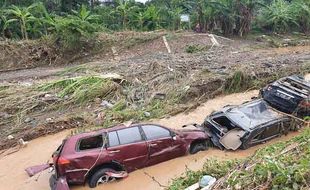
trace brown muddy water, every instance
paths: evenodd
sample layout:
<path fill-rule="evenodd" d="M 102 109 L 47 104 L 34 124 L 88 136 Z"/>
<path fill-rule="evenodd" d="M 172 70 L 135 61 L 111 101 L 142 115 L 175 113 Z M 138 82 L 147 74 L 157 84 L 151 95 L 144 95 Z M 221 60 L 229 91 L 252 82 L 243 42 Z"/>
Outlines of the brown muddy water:
<path fill-rule="evenodd" d="M 310 74 L 306 74 L 308 75 L 305 75 L 305 79 L 308 81 L 310 81 Z"/>
<path fill-rule="evenodd" d="M 213 148 L 203 152 L 193 155 L 180 157 L 157 165 L 132 172 L 128 178 L 109 184 L 97 187 L 97 189 L 122 190 L 152 190 L 165 189 L 161 187 L 149 176 L 155 177 L 154 178 L 163 185 L 167 186 L 170 180 L 183 174 L 187 167 L 193 170 L 197 170 L 201 168 L 206 160 L 210 158 L 225 159 L 244 158 L 251 155 L 259 148 L 275 142 L 288 139 L 298 134 L 298 132 L 294 132 L 280 138 L 275 139 L 265 144 L 253 147 L 249 149 L 232 152 L 233 151 L 223 151 Z M 49 189 L 49 178 L 51 174 L 46 171 L 31 178 L 27 176 L 24 170 L 27 167 L 47 162 L 55 149 L 70 132 L 67 130 L 57 134 L 39 138 L 29 142 L 28 146 L 13 154 L 0 158 L 0 189 L 7 190 L 42 190 Z M 225 105 L 230 104 L 239 104 L 250 99 L 258 94 L 258 91 L 251 91 L 244 93 L 233 94 L 216 98 L 208 101 L 188 114 L 183 113 L 169 118 L 150 121 L 161 124 L 173 128 L 180 128 L 182 125 L 196 122 L 201 123 L 205 117 L 213 111 L 219 109 Z M 70 187 L 74 190 L 84 190 L 90 188 L 86 185 L 80 186 Z"/>

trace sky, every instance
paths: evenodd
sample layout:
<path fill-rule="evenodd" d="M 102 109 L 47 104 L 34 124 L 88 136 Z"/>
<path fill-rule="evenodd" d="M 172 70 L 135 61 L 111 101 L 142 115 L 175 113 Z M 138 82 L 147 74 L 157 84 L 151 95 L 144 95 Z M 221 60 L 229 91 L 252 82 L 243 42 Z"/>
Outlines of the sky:
<path fill-rule="evenodd" d="M 149 0 L 135 0 L 136 2 L 140 2 L 144 3 Z"/>

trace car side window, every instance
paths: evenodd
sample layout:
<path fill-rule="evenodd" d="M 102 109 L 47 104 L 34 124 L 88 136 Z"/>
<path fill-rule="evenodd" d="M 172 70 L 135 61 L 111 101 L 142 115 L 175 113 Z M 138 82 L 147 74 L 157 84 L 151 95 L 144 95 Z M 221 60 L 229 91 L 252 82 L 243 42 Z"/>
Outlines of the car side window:
<path fill-rule="evenodd" d="M 128 144 L 137 142 L 142 141 L 142 137 L 140 131 L 138 127 L 133 127 L 129 128 L 123 129 L 117 131 L 118 136 L 119 138 L 120 144 Z"/>
<path fill-rule="evenodd" d="M 78 149 L 81 150 L 86 150 L 99 148 L 103 146 L 103 136 L 101 135 L 96 135 L 98 136 L 93 136 L 81 139 L 79 142 L 79 146 Z"/>
<path fill-rule="evenodd" d="M 120 145 L 119 139 L 116 131 L 112 131 L 114 132 L 110 132 L 108 133 L 109 145 L 111 147 Z"/>
<path fill-rule="evenodd" d="M 252 139 L 252 142 L 256 142 L 263 139 L 262 136 L 263 138 L 263 132 L 265 131 L 261 131 L 255 135 Z"/>
<path fill-rule="evenodd" d="M 171 134 L 169 130 L 159 126 L 151 125 L 145 125 L 143 126 L 142 127 L 142 128 L 146 136 L 147 140 L 151 140 L 161 138 L 167 137 L 171 137 Z"/>

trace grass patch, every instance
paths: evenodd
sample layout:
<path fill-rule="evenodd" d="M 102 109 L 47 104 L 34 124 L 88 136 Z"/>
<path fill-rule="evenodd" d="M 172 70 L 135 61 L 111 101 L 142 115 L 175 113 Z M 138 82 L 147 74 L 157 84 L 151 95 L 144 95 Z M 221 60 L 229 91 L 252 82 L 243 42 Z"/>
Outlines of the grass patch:
<path fill-rule="evenodd" d="M 0 86 L 0 91 L 3 91 L 9 88 L 9 86 Z"/>
<path fill-rule="evenodd" d="M 244 73 L 241 71 L 237 71 L 228 79 L 227 79 L 224 85 L 224 91 L 227 93 L 236 93 L 244 91 L 252 87 L 253 86 L 253 82 L 252 78 L 248 75 Z"/>
<path fill-rule="evenodd" d="M 308 189 L 310 181 L 310 129 L 306 128 L 301 134 L 286 142 L 280 142 L 258 150 L 254 155 L 243 161 L 242 160 L 236 161 L 224 161 L 208 160 L 204 165 L 203 169 L 197 172 L 191 171 L 187 171 L 184 177 L 177 178 L 173 181 L 168 189 L 171 190 L 183 189 L 197 182 L 204 175 L 210 175 L 216 177 L 217 179 L 225 177 L 223 182 L 218 189 L 225 189 L 229 188 L 247 190 L 265 187 L 264 189 Z"/>
<path fill-rule="evenodd" d="M 90 69 L 85 65 L 80 65 L 78 66 L 66 68 L 64 70 L 57 73 L 60 76 L 62 76 L 70 74 L 78 73 L 82 73 L 87 71 Z"/>
<path fill-rule="evenodd" d="M 130 37 L 127 39 L 126 39 L 122 42 L 120 42 L 121 47 L 127 48 L 128 49 L 137 45 L 149 42 L 157 39 L 161 37 L 163 35 L 157 34 L 150 34 L 146 35 L 138 35 Z"/>
<path fill-rule="evenodd" d="M 309 37 L 300 35 L 299 34 L 295 35 L 292 34 L 287 36 L 288 35 L 281 35 L 277 34 L 279 35 L 264 35 L 256 36 L 256 39 L 258 39 L 262 41 L 266 41 L 270 46 L 276 48 L 292 46 L 308 45 L 309 43 Z"/>
<path fill-rule="evenodd" d="M 204 46 L 196 44 L 192 45 L 186 45 L 185 50 L 186 53 L 196 53 L 209 50 L 210 48 L 210 46 Z"/>
<path fill-rule="evenodd" d="M 48 91 L 53 90 L 57 92 L 57 96 L 61 98 L 69 97 L 70 102 L 79 103 L 84 103 L 95 99 L 96 98 L 109 98 L 113 97 L 118 90 L 120 86 L 116 83 L 111 80 L 97 76 L 88 76 L 84 77 L 64 79 L 60 80 L 42 85 L 38 88 L 43 91 Z"/>
<path fill-rule="evenodd" d="M 184 177 L 181 177 L 174 180 L 171 184 L 168 189 L 171 190 L 182 190 L 195 183 L 197 183 L 200 178 L 205 175 L 212 175 L 212 176 L 217 178 L 217 179 L 224 175 L 239 163 L 240 162 L 236 160 L 232 160 L 223 162 L 213 159 L 209 159 L 204 165 L 202 170 L 196 171 L 188 170 L 184 173 Z"/>
<path fill-rule="evenodd" d="M 127 105 L 128 103 L 124 100 L 120 100 L 110 109 L 104 111 L 105 115 L 105 120 L 102 126 L 97 126 L 100 127 L 106 127 L 104 128 L 110 127 L 114 124 L 125 122 L 130 120 L 134 122 L 145 121 L 150 119 L 159 118 L 167 114 L 174 109 L 171 108 L 174 107 L 170 104 L 172 103 L 168 100 L 166 101 L 154 100 L 149 103 L 150 104 L 140 106 L 138 107 Z"/>

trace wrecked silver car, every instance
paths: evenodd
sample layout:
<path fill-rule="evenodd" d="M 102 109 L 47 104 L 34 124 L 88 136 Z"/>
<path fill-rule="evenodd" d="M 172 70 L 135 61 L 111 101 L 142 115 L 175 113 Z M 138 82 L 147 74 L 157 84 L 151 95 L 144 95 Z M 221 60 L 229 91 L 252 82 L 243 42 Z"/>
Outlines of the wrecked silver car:
<path fill-rule="evenodd" d="M 203 128 L 210 137 L 213 144 L 221 149 L 225 149 L 235 150 L 239 148 L 246 149 L 250 147 L 267 141 L 283 134 L 287 134 L 291 129 L 291 118 L 275 111 L 263 99 L 259 99 L 236 106 L 226 106 L 219 111 L 213 113 L 206 118 L 204 122 L 199 128 Z"/>

